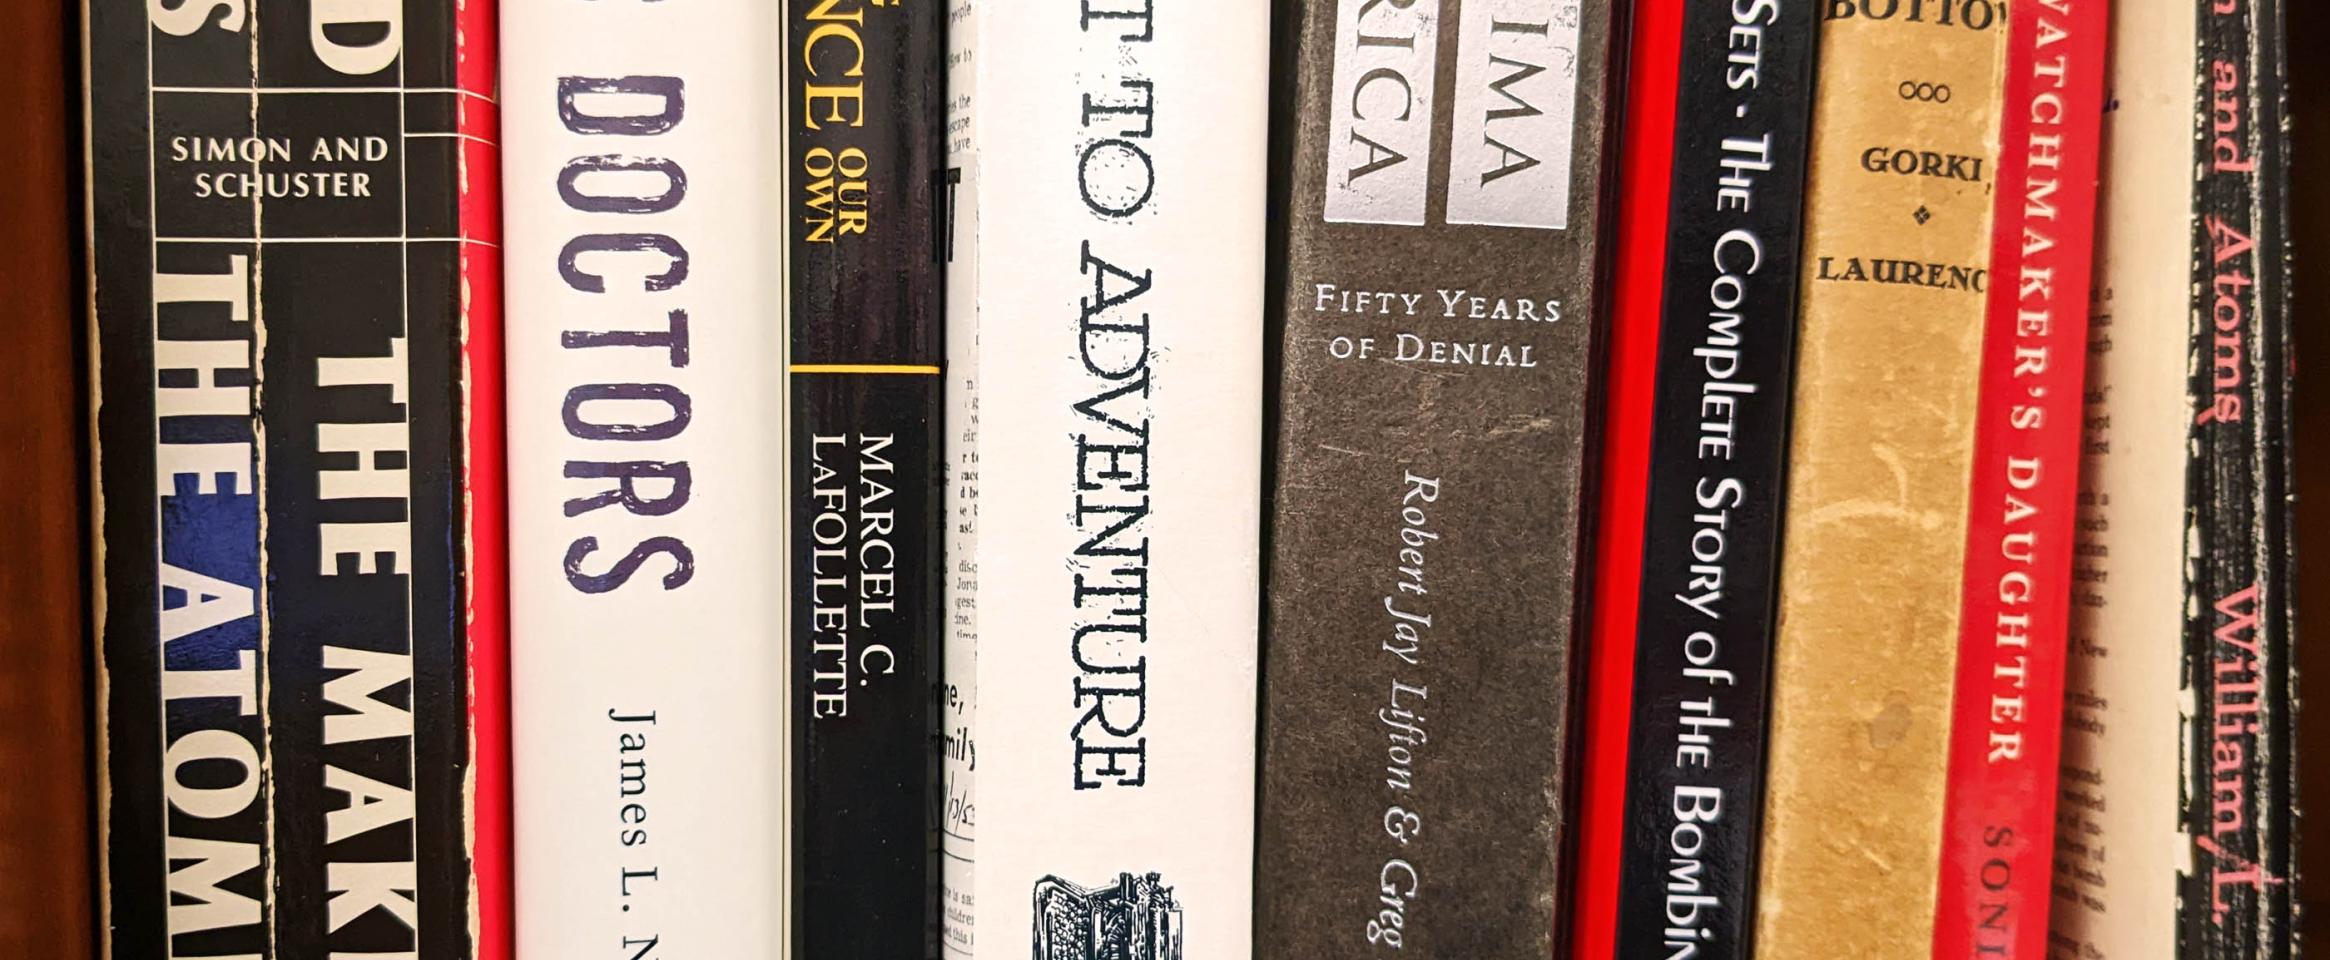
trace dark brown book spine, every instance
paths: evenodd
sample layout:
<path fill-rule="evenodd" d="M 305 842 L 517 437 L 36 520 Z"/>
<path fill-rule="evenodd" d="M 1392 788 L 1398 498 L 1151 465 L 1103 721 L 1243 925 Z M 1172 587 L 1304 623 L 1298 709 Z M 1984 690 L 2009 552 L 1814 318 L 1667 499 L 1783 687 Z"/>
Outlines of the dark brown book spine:
<path fill-rule="evenodd" d="M 0 288 L 9 291 L 7 348 L 0 357 L 0 481 L 15 501 L 0 516 L 0 654 L 0 766 L 9 787 L 0 790 L 0 956 L 75 959 L 89 956 L 92 929 L 90 806 L 82 535 L 75 347 L 82 310 L 75 273 L 72 170 L 78 162 L 70 132 L 67 6 L 59 2 L 0 4 L 0 75 L 8 94 L 8 136 L 0 138 L 0 176 L 11 185 L 0 209 Z"/>
<path fill-rule="evenodd" d="M 1281 346 L 1267 643 L 1256 955 L 1269 957 L 1389 955 L 1482 959 L 1551 957 L 1560 945 L 1575 600 L 1598 337 L 1611 3 L 1444 0 L 1408 5 L 1305 0 L 1286 5 L 1293 60 L 1278 126 L 1294 131 L 1285 151 Z"/>

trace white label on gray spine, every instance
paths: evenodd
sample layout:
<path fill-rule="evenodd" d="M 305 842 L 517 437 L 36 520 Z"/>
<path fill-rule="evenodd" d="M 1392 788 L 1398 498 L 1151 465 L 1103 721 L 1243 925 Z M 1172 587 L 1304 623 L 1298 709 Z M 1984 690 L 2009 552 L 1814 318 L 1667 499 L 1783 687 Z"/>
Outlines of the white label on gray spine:
<path fill-rule="evenodd" d="M 1416 226 L 1425 224 L 1438 46 L 1438 2 L 1403 4 L 1381 0 L 1338 0 L 1324 213 L 1327 221 Z"/>
<path fill-rule="evenodd" d="M 1446 220 L 1451 223 L 1547 229 L 1565 229 L 1569 204 L 1581 10 L 1579 0 L 1465 0 L 1461 7 Z"/>

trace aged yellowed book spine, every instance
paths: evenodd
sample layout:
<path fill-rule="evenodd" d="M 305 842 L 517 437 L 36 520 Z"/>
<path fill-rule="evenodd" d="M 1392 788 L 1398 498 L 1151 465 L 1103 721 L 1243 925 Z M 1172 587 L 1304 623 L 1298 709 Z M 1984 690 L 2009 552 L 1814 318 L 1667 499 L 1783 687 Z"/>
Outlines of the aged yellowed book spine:
<path fill-rule="evenodd" d="M 1806 214 L 1803 297 L 1773 685 L 1767 804 L 1757 932 L 1758 956 L 1770 960 L 1867 960 L 1931 955 L 1961 603 L 1961 583 L 1988 275 L 2005 17 L 2002 6 L 1975 0 L 1829 0 L 1825 13 Z"/>
<path fill-rule="evenodd" d="M 2176 955 L 2177 873 L 2189 856 L 2179 831 L 2185 553 L 2186 439 L 2193 417 L 2188 372 L 2196 18 L 2191 3 L 2125 2 L 2113 5 L 2101 201 L 2099 206 L 2077 582 L 2067 674 L 2052 937 L 2056 955 L 2084 960 L 2166 960 Z"/>

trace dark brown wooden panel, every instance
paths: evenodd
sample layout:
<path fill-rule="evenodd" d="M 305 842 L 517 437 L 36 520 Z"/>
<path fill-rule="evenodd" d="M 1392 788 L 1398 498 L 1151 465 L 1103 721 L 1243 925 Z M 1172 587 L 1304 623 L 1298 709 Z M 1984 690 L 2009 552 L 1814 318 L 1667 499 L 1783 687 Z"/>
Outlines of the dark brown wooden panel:
<path fill-rule="evenodd" d="M 82 492 L 79 468 L 82 397 L 77 344 L 82 327 L 74 173 L 80 154 L 72 67 L 78 32 L 64 0 L 21 0 L 0 5 L 0 148 L 0 287 L 0 461 L 0 606 L 0 859 L 0 957 L 82 958 L 91 955 L 93 903 L 88 742 Z"/>

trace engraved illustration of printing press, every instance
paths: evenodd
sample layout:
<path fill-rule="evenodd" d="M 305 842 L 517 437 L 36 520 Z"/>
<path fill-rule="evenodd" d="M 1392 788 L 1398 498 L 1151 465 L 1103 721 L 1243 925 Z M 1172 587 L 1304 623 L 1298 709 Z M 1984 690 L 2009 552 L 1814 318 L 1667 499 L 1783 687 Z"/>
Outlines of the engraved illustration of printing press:
<path fill-rule="evenodd" d="M 1050 875 L 1034 886 L 1034 935 L 1033 960 L 1182 960 L 1182 912 L 1170 887 L 1162 885 L 1156 872 L 1140 877 L 1122 872 L 1114 885 L 1090 888 Z"/>

